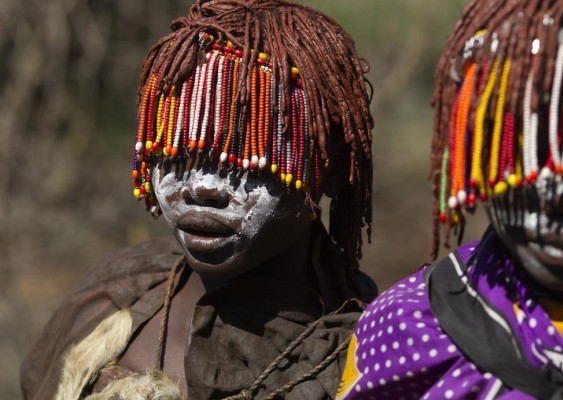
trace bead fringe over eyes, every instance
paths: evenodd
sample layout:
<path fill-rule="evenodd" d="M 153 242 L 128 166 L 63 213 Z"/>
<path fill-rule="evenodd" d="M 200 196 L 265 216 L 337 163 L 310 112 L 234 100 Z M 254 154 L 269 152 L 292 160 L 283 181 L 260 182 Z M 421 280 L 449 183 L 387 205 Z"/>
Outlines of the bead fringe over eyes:
<path fill-rule="evenodd" d="M 157 84 L 161 79 L 160 72 L 152 75 L 141 99 L 133 161 L 134 197 L 144 200 L 154 216 L 160 212 L 151 185 L 151 170 L 162 156 L 172 160 L 183 161 L 197 157 L 206 157 L 224 167 L 244 171 L 248 170 L 260 173 L 269 173 L 287 186 L 299 191 L 305 190 L 315 196 L 319 190 L 319 154 L 309 132 L 308 108 L 297 67 L 292 68 L 288 88 L 284 88 L 274 79 L 268 54 L 259 53 L 250 77 L 250 92 L 249 107 L 242 107 L 238 100 L 238 88 L 242 51 L 229 42 L 219 44 L 209 33 L 200 33 L 200 43 L 204 60 L 195 67 L 188 79 L 170 87 L 168 91 L 159 92 Z M 286 130 L 282 128 L 282 115 L 280 106 L 283 89 L 290 97 L 290 123 Z"/>

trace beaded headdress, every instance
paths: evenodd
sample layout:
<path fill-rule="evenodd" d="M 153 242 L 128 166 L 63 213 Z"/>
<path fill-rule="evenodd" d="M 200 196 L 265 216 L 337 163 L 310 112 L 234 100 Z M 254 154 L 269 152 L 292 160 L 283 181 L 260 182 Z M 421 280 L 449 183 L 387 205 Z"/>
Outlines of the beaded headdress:
<path fill-rule="evenodd" d="M 496 202 L 517 191 L 536 194 L 560 179 L 563 170 L 561 108 L 561 95 L 563 72 L 563 31 L 561 27 L 563 2 L 543 0 L 517 1 L 495 0 L 473 0 L 468 6 L 450 39 L 437 69 L 434 99 L 435 116 L 432 149 L 432 174 L 434 198 L 434 245 L 432 251 L 436 256 L 440 241 L 440 225 L 445 225 L 446 244 L 452 227 L 463 231 L 464 211 L 472 211 L 479 199 L 484 202 Z"/>
<path fill-rule="evenodd" d="M 357 260 L 361 243 L 361 226 L 371 223 L 371 136 L 372 122 L 364 77 L 367 67 L 355 53 L 353 41 L 339 25 L 318 11 L 284 0 L 199 0 L 191 7 L 187 17 L 179 18 L 172 23 L 173 32 L 155 45 L 146 58 L 140 84 L 138 123 L 133 165 L 134 196 L 143 200 L 154 215 L 160 212 L 151 185 L 151 169 L 163 158 L 175 161 L 206 160 L 233 171 L 270 175 L 291 190 L 307 192 L 307 199 L 318 199 L 322 192 L 327 192 L 325 182 L 328 176 L 347 174 L 349 178 L 346 185 L 333 194 L 330 223 L 332 237 L 352 260 Z"/>

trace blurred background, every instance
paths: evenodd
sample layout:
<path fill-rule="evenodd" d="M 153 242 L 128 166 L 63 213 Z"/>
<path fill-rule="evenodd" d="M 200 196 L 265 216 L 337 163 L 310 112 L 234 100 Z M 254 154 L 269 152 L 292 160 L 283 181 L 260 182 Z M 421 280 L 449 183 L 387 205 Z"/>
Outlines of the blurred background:
<path fill-rule="evenodd" d="M 132 197 L 130 177 L 130 156 L 134 139 L 136 87 L 143 57 L 155 40 L 168 33 L 170 19 L 185 12 L 190 2 L 175 0 L 0 0 L 0 399 L 19 399 L 18 365 L 51 314 L 80 275 L 99 258 L 124 246 L 169 233 L 163 220 L 154 221 Z M 374 210 L 374 243 L 364 248 L 363 269 L 384 289 L 427 261 L 431 237 L 431 192 L 427 179 L 432 113 L 429 103 L 433 84 L 433 72 L 441 50 L 466 0 L 310 0 L 303 2 L 323 10 L 342 24 L 356 40 L 358 50 L 373 66 L 368 76 L 376 88 L 372 108 L 376 123 L 374 134 L 375 177 Z M 482 213 L 470 221 L 466 241 L 478 238 L 486 225 Z"/>

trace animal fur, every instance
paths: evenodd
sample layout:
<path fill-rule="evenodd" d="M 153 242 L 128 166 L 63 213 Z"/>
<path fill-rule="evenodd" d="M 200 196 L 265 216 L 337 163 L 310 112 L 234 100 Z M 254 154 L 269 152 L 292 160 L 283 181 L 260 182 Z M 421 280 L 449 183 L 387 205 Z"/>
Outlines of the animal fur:
<path fill-rule="evenodd" d="M 132 325 L 132 319 L 128 310 L 121 310 L 105 319 L 95 328 L 93 332 L 81 341 L 72 346 L 64 356 L 64 364 L 55 400 L 78 400 L 85 386 L 95 373 L 114 359 L 125 349 L 131 335 Z"/>
<path fill-rule="evenodd" d="M 116 380 L 110 383 L 102 392 L 88 396 L 83 400 L 178 400 L 184 400 L 177 386 L 173 383 L 161 372 L 156 371 L 146 375 L 134 374 L 124 378 Z"/>

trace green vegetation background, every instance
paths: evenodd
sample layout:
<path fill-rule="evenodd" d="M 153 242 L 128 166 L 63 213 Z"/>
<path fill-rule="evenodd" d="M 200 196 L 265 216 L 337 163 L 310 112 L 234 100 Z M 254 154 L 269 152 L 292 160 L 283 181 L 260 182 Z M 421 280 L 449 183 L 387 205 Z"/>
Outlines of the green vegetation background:
<path fill-rule="evenodd" d="M 164 221 L 154 221 L 133 198 L 130 179 L 130 161 L 134 137 L 136 86 L 143 56 L 155 40 L 168 32 L 169 20 L 187 11 L 188 1 L 166 0 L 0 0 L 0 399 L 20 399 L 18 373 L 20 361 L 53 311 L 80 275 L 99 258 L 124 246 L 168 233 Z M 428 155 L 432 125 L 432 112 L 429 102 L 432 90 L 434 67 L 448 35 L 466 0 L 311 0 L 303 2 L 321 9 L 341 23 L 356 40 L 358 50 L 373 66 L 368 76 L 374 85 L 375 93 L 372 108 L 376 120 L 373 149 L 375 159 L 374 244 L 365 246 L 363 268 L 383 289 L 411 272 L 428 258 L 431 219 L 430 186 L 426 179 Z M 484 225 L 482 216 L 472 221 L 468 239 L 477 238 Z"/>

